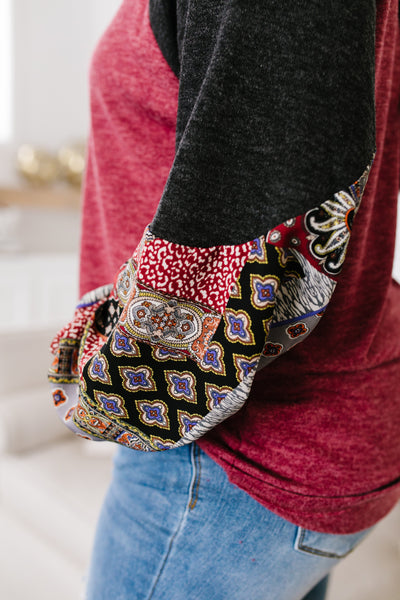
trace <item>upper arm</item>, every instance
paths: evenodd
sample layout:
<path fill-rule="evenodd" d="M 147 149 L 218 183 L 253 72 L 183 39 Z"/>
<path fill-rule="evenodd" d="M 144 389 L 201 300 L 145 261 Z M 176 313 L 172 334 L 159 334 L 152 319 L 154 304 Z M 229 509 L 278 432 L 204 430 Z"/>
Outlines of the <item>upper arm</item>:
<path fill-rule="evenodd" d="M 220 0 L 211 3 L 206 0 L 187 0 L 177 3 L 177 65 L 179 80 L 179 95 L 175 159 L 152 228 L 155 234 L 179 243 L 199 246 L 239 243 L 260 235 L 287 219 L 304 213 L 353 183 L 371 161 L 375 146 L 374 59 L 375 4 L 373 0 L 288 1 L 276 0 Z M 166 53 L 166 45 L 160 39 L 161 49 Z M 153 2 L 153 13 L 157 13 L 157 2 Z M 156 37 L 158 24 L 153 22 Z"/>

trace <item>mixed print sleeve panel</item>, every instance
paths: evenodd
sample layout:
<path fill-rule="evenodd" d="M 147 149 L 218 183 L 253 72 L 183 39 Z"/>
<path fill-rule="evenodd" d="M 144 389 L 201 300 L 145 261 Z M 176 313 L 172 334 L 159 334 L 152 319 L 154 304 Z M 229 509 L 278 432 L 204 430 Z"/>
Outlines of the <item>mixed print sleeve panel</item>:
<path fill-rule="evenodd" d="M 79 350 L 70 361 L 56 359 L 50 378 L 55 387 L 54 398 L 61 414 L 64 406 L 70 407 L 64 421 L 75 431 L 91 439 L 108 439 L 135 449 L 148 451 L 174 448 L 195 440 L 242 407 L 250 391 L 255 372 L 307 337 L 323 315 L 333 293 L 347 249 L 354 215 L 358 211 L 374 154 L 374 3 L 368 2 L 343 3 L 258 2 L 224 1 L 210 3 L 203 0 L 177 2 L 173 11 L 169 2 L 151 1 L 153 30 L 162 50 L 180 79 L 176 157 L 155 219 L 145 231 L 140 245 L 118 274 L 114 285 L 100 305 L 94 296 L 89 317 L 85 312 L 85 327 L 79 329 Z M 173 46 L 157 32 L 168 16 L 177 31 Z M 72 364 L 79 384 L 72 388 L 62 388 Z M 69 327 L 56 344 L 60 349 L 74 327 Z"/>
<path fill-rule="evenodd" d="M 62 369 L 71 367 L 72 360 L 56 360 L 52 376 L 55 403 L 60 415 L 72 430 L 91 439 L 110 440 L 132 448 L 147 451 L 175 448 L 195 440 L 240 409 L 248 397 L 256 370 L 264 367 L 309 335 L 324 313 L 334 290 L 349 241 L 352 221 L 359 207 L 369 170 L 349 188 L 339 192 L 319 206 L 270 230 L 266 235 L 241 244 L 199 248 L 176 244 L 155 236 L 148 227 L 135 254 L 121 269 L 114 286 L 105 300 L 99 303 L 95 294 L 92 299 L 90 318 L 84 313 L 85 327 L 79 331 L 80 343 L 73 370 L 80 386 L 69 386 Z M 59 347 L 70 353 L 75 346 L 63 339 Z M 90 299 L 85 298 L 78 313 L 80 321 Z M 76 328 L 69 326 L 62 337 L 70 336 Z"/>

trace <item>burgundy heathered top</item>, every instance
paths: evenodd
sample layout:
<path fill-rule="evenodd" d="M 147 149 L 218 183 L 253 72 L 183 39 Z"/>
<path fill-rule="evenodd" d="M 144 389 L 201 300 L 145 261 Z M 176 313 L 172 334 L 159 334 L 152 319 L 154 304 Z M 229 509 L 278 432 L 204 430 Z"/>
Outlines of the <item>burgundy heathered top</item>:
<path fill-rule="evenodd" d="M 199 441 L 199 445 L 226 470 L 230 480 L 277 514 L 303 527 L 331 533 L 349 533 L 371 526 L 393 507 L 400 495 L 400 286 L 391 279 L 395 234 L 400 165 L 400 50 L 397 0 L 378 1 L 376 36 L 376 137 L 377 153 L 362 204 L 357 216 L 345 265 L 330 305 L 316 331 L 307 340 L 258 373 L 249 399 L 244 408 Z M 113 281 L 119 266 L 131 255 L 147 224 L 152 220 L 174 158 L 176 118 L 179 82 L 165 60 L 150 28 L 147 0 L 126 0 L 97 46 L 91 69 L 91 106 L 92 122 L 84 196 L 81 257 L 81 293 Z"/>

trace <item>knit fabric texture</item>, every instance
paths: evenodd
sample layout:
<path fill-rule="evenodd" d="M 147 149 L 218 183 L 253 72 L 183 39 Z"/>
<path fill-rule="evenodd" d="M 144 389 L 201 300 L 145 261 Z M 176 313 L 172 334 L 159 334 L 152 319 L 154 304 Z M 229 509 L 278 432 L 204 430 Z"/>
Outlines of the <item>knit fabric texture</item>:
<path fill-rule="evenodd" d="M 199 246 L 241 243 L 257 237 L 287 219 L 304 213 L 341 189 L 346 189 L 358 178 L 370 161 L 375 147 L 374 60 L 375 1 L 370 0 L 323 2 L 313 0 L 309 2 L 291 1 L 290 6 L 280 0 L 256 0 L 249 5 L 239 0 L 163 0 L 150 0 L 150 17 L 155 36 L 165 57 L 179 77 L 179 92 L 175 157 L 152 228 L 154 234 L 178 243 Z M 173 14 L 178 36 L 169 35 Z"/>
<path fill-rule="evenodd" d="M 234 482 L 268 508 L 301 526 L 326 532 L 349 533 L 370 526 L 386 514 L 400 496 L 400 335 L 400 287 L 391 280 L 400 166 L 400 84 L 398 0 L 316 3 L 255 2 L 250 6 L 240 2 L 125 0 L 95 52 L 91 73 L 92 128 L 84 195 L 81 264 L 81 292 L 112 282 L 121 264 L 129 258 L 149 221 L 152 234 L 168 243 L 208 248 L 212 245 L 247 243 L 269 233 L 268 241 L 278 243 L 282 228 L 298 223 L 299 214 L 323 223 L 315 209 L 359 178 L 377 148 L 376 157 L 354 226 L 346 260 L 334 294 L 317 329 L 307 340 L 257 373 L 250 396 L 242 410 L 199 440 L 199 445 L 223 467 Z M 349 233 L 340 221 L 340 246 Z M 304 236 L 295 243 L 312 243 Z"/>

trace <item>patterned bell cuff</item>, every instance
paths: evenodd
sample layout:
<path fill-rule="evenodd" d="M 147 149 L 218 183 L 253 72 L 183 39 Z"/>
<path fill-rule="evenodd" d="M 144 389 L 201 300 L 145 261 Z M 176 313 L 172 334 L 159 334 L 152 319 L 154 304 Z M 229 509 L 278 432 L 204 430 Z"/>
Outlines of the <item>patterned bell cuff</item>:
<path fill-rule="evenodd" d="M 369 174 L 370 166 L 351 187 L 303 215 L 286 221 L 266 234 L 243 244 L 197 248 L 176 244 L 154 236 L 147 227 L 140 244 L 131 259 L 121 267 L 114 286 L 105 301 L 98 305 L 81 333 L 78 358 L 79 398 L 69 417 L 74 428 L 90 438 L 111 440 L 132 448 L 147 451 L 168 449 L 192 442 L 240 409 L 248 398 L 255 373 L 308 336 L 322 317 L 333 293 L 347 249 L 354 215 L 358 209 Z M 57 398 L 62 398 L 62 386 L 58 385 Z"/>

